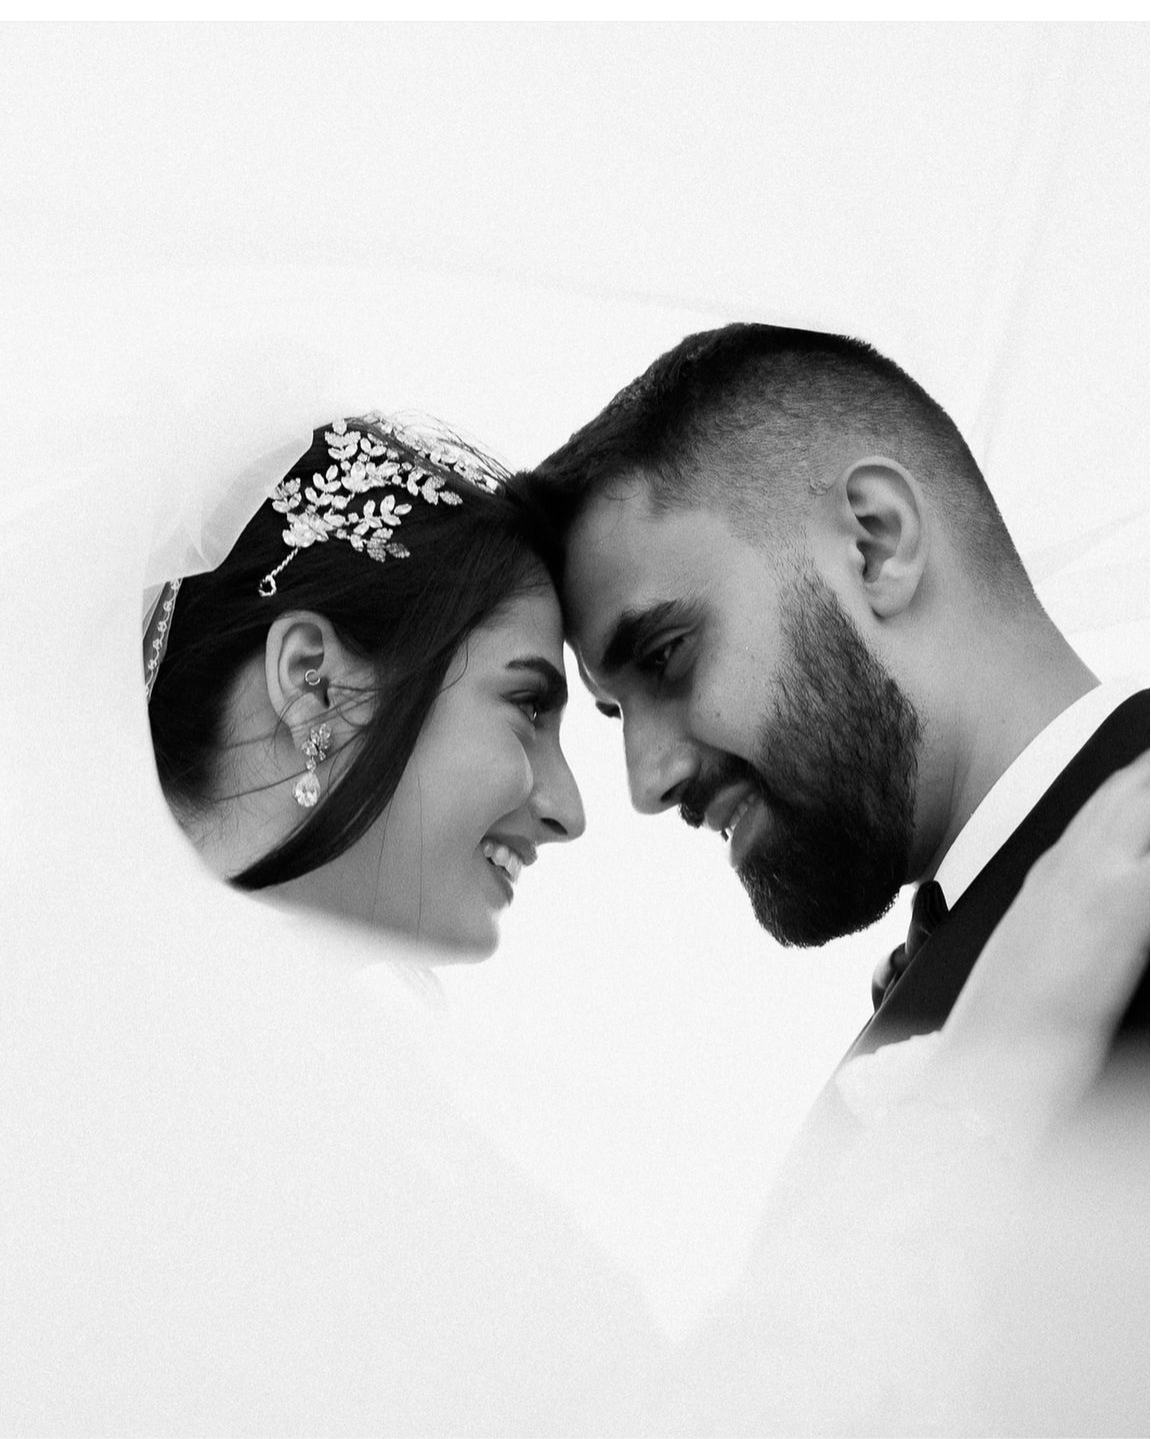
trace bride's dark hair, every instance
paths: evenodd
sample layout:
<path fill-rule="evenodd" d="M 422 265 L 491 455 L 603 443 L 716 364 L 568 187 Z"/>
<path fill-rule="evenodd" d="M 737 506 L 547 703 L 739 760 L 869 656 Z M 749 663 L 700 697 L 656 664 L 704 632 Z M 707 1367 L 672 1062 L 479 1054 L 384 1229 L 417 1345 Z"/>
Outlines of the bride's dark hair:
<path fill-rule="evenodd" d="M 376 677 L 376 701 L 371 719 L 360 728 L 355 753 L 340 780 L 285 841 L 232 879 L 241 888 L 256 889 L 289 881 L 333 861 L 362 837 L 390 802 L 453 657 L 470 633 L 513 598 L 547 588 L 550 581 L 528 540 L 518 504 L 502 490 L 491 492 L 420 456 L 420 467 L 438 474 L 463 501 L 457 505 L 414 500 L 397 533 L 410 555 L 379 562 L 345 542 L 315 543 L 298 551 L 277 578 L 276 592 L 266 598 L 259 593 L 260 581 L 285 560 L 285 517 L 267 500 L 251 519 L 222 565 L 182 581 L 163 663 L 159 666 L 148 709 L 161 789 L 175 810 L 198 813 L 210 805 L 219 756 L 227 745 L 228 699 L 240 667 L 263 651 L 269 627 L 283 611 L 302 609 L 325 615 L 349 649 L 370 662 Z M 331 464 L 325 426 L 315 430 L 312 445 L 286 476 L 307 485 Z M 490 459 L 452 437 L 465 456 L 480 461 L 485 472 L 503 474 Z M 348 427 L 371 431 L 370 421 L 349 418 Z M 403 452 L 404 446 L 389 436 L 387 443 Z"/>

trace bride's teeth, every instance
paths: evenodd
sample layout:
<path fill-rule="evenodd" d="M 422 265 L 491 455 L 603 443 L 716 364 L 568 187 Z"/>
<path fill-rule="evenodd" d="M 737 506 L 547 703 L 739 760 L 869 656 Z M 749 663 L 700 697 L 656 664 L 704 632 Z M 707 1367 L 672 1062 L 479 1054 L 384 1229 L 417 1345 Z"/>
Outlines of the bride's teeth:
<path fill-rule="evenodd" d="M 506 845 L 490 841 L 485 841 L 482 846 L 482 852 L 489 861 L 504 870 L 511 881 L 516 881 L 522 871 L 523 863 L 520 857 Z"/>

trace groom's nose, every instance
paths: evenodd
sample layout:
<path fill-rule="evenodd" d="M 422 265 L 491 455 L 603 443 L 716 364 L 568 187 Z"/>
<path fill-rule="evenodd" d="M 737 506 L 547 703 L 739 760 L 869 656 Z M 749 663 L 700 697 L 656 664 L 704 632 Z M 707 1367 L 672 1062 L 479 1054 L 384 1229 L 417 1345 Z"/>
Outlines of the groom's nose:
<path fill-rule="evenodd" d="M 639 813 L 654 814 L 678 805 L 681 793 L 698 771 L 698 756 L 695 746 L 681 734 L 653 720 L 625 725 L 625 751 L 631 800 L 634 807 Z"/>

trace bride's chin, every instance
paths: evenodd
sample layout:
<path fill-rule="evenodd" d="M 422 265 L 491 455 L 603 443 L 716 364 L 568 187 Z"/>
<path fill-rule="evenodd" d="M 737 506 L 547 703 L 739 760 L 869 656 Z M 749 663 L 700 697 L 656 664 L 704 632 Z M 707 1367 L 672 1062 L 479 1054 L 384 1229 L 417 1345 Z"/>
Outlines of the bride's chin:
<path fill-rule="evenodd" d="M 473 894 L 459 897 L 458 903 L 430 905 L 425 894 L 422 904 L 415 886 L 395 886 L 387 898 L 377 893 L 375 901 L 360 877 L 332 864 L 288 883 L 262 891 L 265 899 L 292 908 L 301 908 L 326 913 L 345 922 L 374 931 L 382 940 L 419 948 L 419 962 L 432 965 L 479 963 L 492 956 L 499 944 L 499 913 Z"/>
<path fill-rule="evenodd" d="M 430 914 L 427 906 L 405 906 L 401 914 L 395 906 L 378 906 L 368 922 L 380 932 L 415 945 L 420 951 L 420 962 L 431 965 L 476 964 L 490 958 L 497 948 L 500 940 L 498 913 L 474 902 L 450 907 L 440 906 Z"/>
<path fill-rule="evenodd" d="M 459 924 L 444 924 L 433 927 L 424 927 L 420 933 L 411 935 L 427 953 L 421 957 L 431 965 L 474 964 L 482 962 L 494 955 L 499 943 L 498 921 L 494 915 L 475 916 L 471 923 L 466 923 L 461 915 Z"/>

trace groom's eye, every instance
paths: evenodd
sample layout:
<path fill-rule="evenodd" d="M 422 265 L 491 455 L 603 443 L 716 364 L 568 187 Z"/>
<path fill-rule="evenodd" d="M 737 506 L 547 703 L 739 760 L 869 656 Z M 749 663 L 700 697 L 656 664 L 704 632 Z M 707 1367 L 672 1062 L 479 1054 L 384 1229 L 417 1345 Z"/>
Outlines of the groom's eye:
<path fill-rule="evenodd" d="M 640 673 L 658 680 L 662 679 L 673 656 L 682 643 L 685 636 L 680 635 L 667 640 L 643 654 L 636 662 L 636 668 Z"/>

